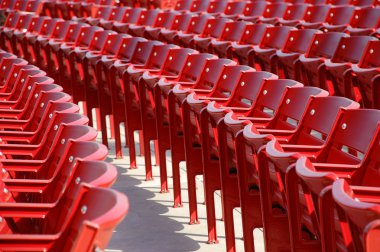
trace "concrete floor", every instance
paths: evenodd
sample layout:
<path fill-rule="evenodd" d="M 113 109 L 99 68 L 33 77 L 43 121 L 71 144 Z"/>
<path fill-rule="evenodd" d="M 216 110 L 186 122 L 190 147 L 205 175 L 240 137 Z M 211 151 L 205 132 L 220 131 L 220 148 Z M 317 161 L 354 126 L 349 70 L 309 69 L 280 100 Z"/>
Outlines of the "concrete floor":
<path fill-rule="evenodd" d="M 181 179 L 183 207 L 177 208 L 173 208 L 173 196 L 172 192 L 161 194 L 160 189 L 159 168 L 154 165 L 153 170 L 155 178 L 153 181 L 145 181 L 145 169 L 143 157 L 137 157 L 138 169 L 129 170 L 128 148 L 123 148 L 124 159 L 115 159 L 114 144 L 113 140 L 109 140 L 111 149 L 107 161 L 117 166 L 119 174 L 118 180 L 113 186 L 114 189 L 124 193 L 128 196 L 130 203 L 130 210 L 127 216 L 121 224 L 117 227 L 106 251 L 111 252 L 122 251 L 145 252 L 161 252 L 210 251 L 226 251 L 224 231 L 224 224 L 221 220 L 221 211 L 220 196 L 219 191 L 216 195 L 217 229 L 219 244 L 207 244 L 207 229 L 205 205 L 203 203 L 203 192 L 202 177 L 197 178 L 197 190 L 199 218 L 201 223 L 196 225 L 189 225 L 189 216 L 187 190 L 186 171 L 185 164 L 181 164 Z M 236 209 L 234 212 L 236 239 L 236 251 L 244 251 L 241 228 L 241 218 L 240 209 Z M 255 239 L 256 252 L 264 251 L 263 236 L 262 230 L 258 229 L 254 231 Z M 169 187 L 171 190 L 171 173 L 170 154 L 167 159 L 168 165 Z"/>

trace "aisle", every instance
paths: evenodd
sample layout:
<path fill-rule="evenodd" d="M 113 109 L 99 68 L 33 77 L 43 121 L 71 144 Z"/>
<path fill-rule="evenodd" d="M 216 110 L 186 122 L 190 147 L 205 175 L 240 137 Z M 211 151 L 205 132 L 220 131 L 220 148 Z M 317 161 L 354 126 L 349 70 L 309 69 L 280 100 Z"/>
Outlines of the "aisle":
<path fill-rule="evenodd" d="M 221 217 L 220 197 L 219 192 L 216 196 L 217 212 L 217 227 L 219 238 L 219 244 L 207 244 L 207 235 L 206 212 L 204 204 L 198 204 L 200 223 L 199 225 L 189 225 L 186 183 L 185 163 L 181 165 L 181 183 L 183 188 L 182 193 L 184 206 L 181 208 L 173 208 L 173 196 L 171 191 L 165 194 L 160 193 L 160 184 L 158 167 L 153 168 L 155 180 L 146 182 L 145 179 L 145 169 L 142 157 L 138 157 L 138 169 L 130 170 L 127 149 L 123 148 L 124 159 L 114 160 L 115 154 L 113 147 L 113 139 L 110 143 L 111 148 L 107 161 L 113 163 L 118 167 L 119 177 L 113 187 L 119 191 L 127 194 L 129 198 L 131 206 L 129 214 L 123 222 L 118 226 L 106 251 L 111 252 L 125 251 L 138 252 L 178 252 L 197 251 L 208 252 L 225 251 L 224 226 Z M 237 252 L 244 251 L 241 230 L 241 216 L 238 208 L 235 211 L 237 246 Z M 262 230 L 255 230 L 256 238 L 255 242 L 256 252 L 264 251 L 263 247 Z M 198 178 L 197 185 L 197 195 L 199 202 L 203 202 L 203 187 L 201 178 Z M 168 159 L 168 167 L 171 167 L 170 162 L 170 156 Z M 171 188 L 171 177 L 169 177 L 169 187 Z M 172 174 L 168 169 L 168 176 Z M 100 141 L 100 132 L 97 140 Z"/>

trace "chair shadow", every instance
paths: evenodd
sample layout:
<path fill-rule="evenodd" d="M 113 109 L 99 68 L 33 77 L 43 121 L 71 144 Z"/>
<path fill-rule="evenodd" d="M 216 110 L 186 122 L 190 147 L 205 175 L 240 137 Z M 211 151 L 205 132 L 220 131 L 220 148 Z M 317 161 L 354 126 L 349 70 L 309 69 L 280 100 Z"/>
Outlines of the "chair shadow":
<path fill-rule="evenodd" d="M 113 235 L 108 247 L 109 251 L 118 251 L 155 252 L 159 251 L 172 252 L 195 251 L 200 248 L 198 242 L 188 237 L 182 233 L 176 233 L 184 228 L 184 225 L 177 221 L 171 219 L 167 216 L 161 215 L 168 212 L 168 207 L 150 199 L 154 197 L 155 193 L 138 186 L 142 183 L 143 179 L 139 180 L 127 174 L 133 172 L 127 169 L 124 164 L 123 167 L 117 166 L 119 175 L 118 179 L 112 188 L 124 193 L 128 196 L 130 203 L 130 209 L 128 215 L 118 226 Z M 140 165 L 138 169 L 144 169 Z"/>

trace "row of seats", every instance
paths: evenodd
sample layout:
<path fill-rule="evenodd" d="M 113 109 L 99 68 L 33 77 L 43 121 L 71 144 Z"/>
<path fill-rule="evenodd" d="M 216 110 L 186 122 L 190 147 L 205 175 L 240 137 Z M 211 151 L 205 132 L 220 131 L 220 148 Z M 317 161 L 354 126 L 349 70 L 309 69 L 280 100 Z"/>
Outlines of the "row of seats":
<path fill-rule="evenodd" d="M 0 50 L 0 98 L 0 147 L 1 151 L 0 208 L 0 251 L 92 251 L 105 249 L 112 235 L 113 231 L 126 215 L 129 207 L 127 198 L 125 195 L 108 188 L 116 181 L 117 171 L 115 167 L 103 161 L 108 153 L 107 147 L 95 142 L 97 132 L 88 125 L 88 118 L 79 114 L 79 107 L 72 103 L 72 98 L 62 91 L 62 87 L 54 83 L 53 79 L 47 76 L 45 72 L 14 55 Z"/>
<path fill-rule="evenodd" d="M 31 12 L 38 13 L 42 10 L 43 4 L 44 4 L 42 0 L 2 0 L 0 3 L 0 12 L 22 11 L 27 12 Z"/>
<path fill-rule="evenodd" d="M 361 103 L 365 108 L 380 108 L 377 86 L 378 78 L 378 39 L 364 35 L 373 32 L 374 28 L 357 28 L 362 25 L 331 25 L 320 23 L 315 28 L 316 22 L 310 27 L 305 23 L 294 21 L 293 24 L 298 24 L 300 29 L 296 29 L 289 26 L 273 26 L 264 23 L 256 24 L 250 24 L 243 21 L 230 21 L 226 19 L 218 19 L 201 16 L 189 16 L 173 14 L 172 19 L 173 25 L 171 29 L 162 29 L 159 24 L 150 26 L 138 24 L 132 25 L 99 18 L 86 18 L 86 22 L 93 25 L 100 25 L 107 29 L 111 28 L 116 31 L 162 41 L 196 49 L 202 52 L 207 52 L 232 59 L 236 59 L 242 64 L 246 64 L 265 71 L 269 71 L 278 75 L 282 78 L 294 79 L 310 86 L 317 86 L 327 90 L 333 95 L 345 96 Z M 31 33 L 40 33 L 46 37 L 75 41 L 78 37 L 60 30 L 61 23 L 66 25 L 62 28 L 67 30 L 71 21 L 33 17 L 37 20 L 32 22 L 33 14 L 22 14 L 14 13 L 9 15 L 5 26 L 12 30 L 22 30 Z M 366 17 L 363 23 L 376 20 L 380 19 L 380 9 L 367 7 L 356 11 L 364 12 L 364 14 L 358 13 L 354 16 Z M 168 20 L 170 12 L 157 13 L 157 20 Z M 193 24 L 185 31 L 177 31 L 185 22 Z M 198 36 L 193 32 L 202 27 L 204 27 L 202 32 Z M 331 31 L 323 33 L 315 29 L 320 27 Z M 25 47 L 25 55 L 32 49 Z M 352 36 L 338 32 L 344 30 Z M 340 13 L 336 9 L 329 13 Z M 38 52 L 38 45 L 32 52 Z M 340 10 L 346 7 L 335 7 Z M 147 10 L 148 14 L 153 12 Z M 140 13 L 140 9 L 135 13 Z M 13 49 L 16 54 L 17 49 Z"/>
<path fill-rule="evenodd" d="M 378 164 L 380 111 L 372 109 L 359 109 L 359 103 L 343 97 L 329 96 L 328 92 L 318 87 L 305 87 L 298 81 L 280 78 L 275 74 L 255 69 L 232 60 L 219 58 L 215 55 L 139 37 L 123 34 L 82 23 L 71 23 L 68 34 L 76 32 L 78 38 L 64 42 L 49 36 L 27 33 L 22 52 L 27 52 L 26 47 L 34 49 L 33 40 L 46 39 L 51 51 L 58 51 L 57 63 L 53 63 L 53 71 L 66 78 L 62 83 L 75 99 L 85 101 L 88 114 L 94 107 L 99 109 L 101 122 L 107 114 L 111 115 L 116 131 L 120 122 L 126 122 L 132 169 L 136 165 L 135 161 L 133 132 L 137 130 L 143 133 L 140 148 L 144 149 L 147 180 L 152 179 L 152 167 L 149 143 L 153 140 L 156 144 L 156 155 L 160 168 L 161 190 L 167 192 L 166 162 L 165 151 L 171 149 L 175 206 L 181 206 L 181 186 L 179 174 L 179 162 L 186 160 L 187 170 L 190 213 L 190 223 L 198 223 L 195 176 L 203 174 L 206 200 L 209 242 L 217 242 L 214 202 L 214 190 L 221 190 L 228 252 L 234 251 L 235 243 L 232 209 L 240 206 L 242 211 L 245 251 L 254 251 L 252 229 L 263 227 L 265 244 L 267 251 L 343 250 L 377 251 L 376 236 L 379 214 L 376 203 Z M 9 49 L 15 43 L 11 42 L 3 45 Z M 32 56 L 28 59 L 37 62 L 37 57 Z M 43 57 L 38 65 L 46 65 Z M 10 29 L 11 36 L 17 33 Z"/>

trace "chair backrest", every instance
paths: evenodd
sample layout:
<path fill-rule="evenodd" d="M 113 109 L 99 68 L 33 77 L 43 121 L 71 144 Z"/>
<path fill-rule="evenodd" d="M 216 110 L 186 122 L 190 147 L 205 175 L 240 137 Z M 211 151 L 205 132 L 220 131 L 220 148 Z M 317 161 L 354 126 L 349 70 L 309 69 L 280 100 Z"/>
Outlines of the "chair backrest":
<path fill-rule="evenodd" d="M 198 53 L 196 50 L 188 48 L 171 48 L 165 60 L 161 72 L 162 75 L 173 76 L 178 76 L 181 72 L 184 67 L 186 60 L 189 55 Z"/>
<path fill-rule="evenodd" d="M 213 19 L 208 19 L 207 23 L 204 29 L 201 34 L 202 37 L 210 37 L 219 38 L 221 35 L 223 31 L 225 26 L 228 22 L 233 22 L 229 19 L 223 18 L 211 18 Z"/>
<path fill-rule="evenodd" d="M 70 23 L 68 31 L 64 38 L 64 41 L 67 42 L 75 42 L 78 38 L 80 34 L 82 27 L 89 27 L 89 25 L 88 24 L 80 23 Z"/>
<path fill-rule="evenodd" d="M 248 66 L 242 65 L 236 65 L 234 66 L 225 66 L 216 85 L 212 94 L 213 97 L 219 97 L 226 98 L 230 97 L 234 89 L 237 85 L 241 75 L 244 72 L 251 72 L 256 70 Z"/>
<path fill-rule="evenodd" d="M 148 59 L 146 64 L 146 68 L 149 69 L 161 69 L 169 53 L 170 49 L 175 48 L 177 48 L 178 47 L 172 44 L 157 44 L 159 45 L 154 45 L 151 51 Z"/>
<path fill-rule="evenodd" d="M 207 23 L 210 18 L 214 18 L 212 16 L 205 14 L 197 16 L 195 16 L 191 17 L 190 24 L 186 30 L 186 33 L 190 33 L 199 34 L 203 31 Z"/>
<path fill-rule="evenodd" d="M 358 63 L 362 56 L 367 45 L 369 41 L 376 40 L 374 37 L 366 36 L 352 36 L 350 37 L 342 37 L 339 43 L 336 51 L 331 59 L 332 62 L 340 63 L 345 62 Z"/>
<path fill-rule="evenodd" d="M 50 19 L 49 17 L 34 17 L 31 21 L 31 22 L 27 30 L 28 32 L 33 33 L 39 33 L 39 32 L 42 28 L 43 24 L 45 20 Z"/>
<path fill-rule="evenodd" d="M 128 8 L 130 9 L 126 9 L 126 10 L 123 17 L 121 22 L 124 23 L 128 23 L 133 24 L 137 22 L 139 20 L 140 14 L 144 9 L 142 8 Z"/>
<path fill-rule="evenodd" d="M 132 59 L 134 54 L 136 50 L 137 45 L 141 43 L 139 42 L 146 42 L 147 40 L 143 38 L 139 37 L 125 37 L 127 38 L 123 38 L 121 43 L 118 49 L 117 54 L 117 58 L 122 59 L 128 60 L 128 61 Z"/>
<path fill-rule="evenodd" d="M 369 41 L 365 49 L 358 65 L 362 68 L 375 68 L 380 67 L 380 41 Z"/>
<path fill-rule="evenodd" d="M 29 26 L 34 16 L 33 14 L 23 14 L 25 15 L 21 15 L 19 18 L 15 28 L 18 30 L 20 30 L 27 29 Z"/>
<path fill-rule="evenodd" d="M 179 0 L 174 7 L 174 10 L 177 11 L 186 11 L 190 10 L 190 9 L 192 5 L 192 1 L 186 0 Z"/>
<path fill-rule="evenodd" d="M 265 34 L 259 45 L 260 48 L 270 48 L 279 49 L 283 48 L 287 38 L 290 31 L 295 29 L 294 27 L 282 26 L 277 26 L 275 27 L 267 27 Z"/>
<path fill-rule="evenodd" d="M 229 59 L 207 59 L 205 65 L 204 70 L 200 76 L 199 80 L 197 83 L 195 88 L 203 89 L 212 90 L 216 84 L 223 70 L 226 66 L 232 65 L 236 65 L 236 62 L 233 61 Z"/>
<path fill-rule="evenodd" d="M 262 23 L 260 24 L 246 24 L 243 34 L 239 42 L 241 44 L 247 44 L 258 45 L 264 36 L 266 29 L 271 25 Z"/>
<path fill-rule="evenodd" d="M 313 39 L 307 52 L 305 55 L 308 58 L 332 58 L 332 57 L 337 49 L 338 46 L 340 41 L 342 37 L 348 37 L 348 35 L 344 33 L 333 32 L 329 32 L 327 33 L 321 33 L 315 34 Z"/>
<path fill-rule="evenodd" d="M 131 63 L 136 64 L 146 64 L 147 60 L 148 61 L 151 50 L 152 52 L 153 46 L 162 44 L 161 42 L 155 41 L 139 41 L 136 46 L 131 59 Z"/>
<path fill-rule="evenodd" d="M 174 18 L 173 22 L 170 28 L 170 30 L 179 31 L 184 31 L 189 27 L 191 19 L 193 16 L 194 15 L 190 13 L 186 13 L 184 14 L 177 14 Z"/>
<path fill-rule="evenodd" d="M 106 44 L 108 39 L 108 36 L 112 34 L 117 34 L 116 32 L 108 30 L 104 31 L 105 30 L 99 30 L 94 33 L 93 38 L 88 47 L 90 51 L 101 51 Z"/>
<path fill-rule="evenodd" d="M 305 14 L 303 18 L 304 21 L 307 22 L 311 23 L 318 22 L 322 22 L 326 19 L 328 12 L 331 7 L 331 6 L 323 4 L 317 5 L 308 6 Z"/>
<path fill-rule="evenodd" d="M 322 162 L 344 164 L 361 164 L 364 155 L 366 155 L 379 127 L 380 117 L 380 110 L 362 109 L 358 109 L 356 110 L 349 110 L 345 111 L 338 121 L 333 133 L 328 141 L 328 146 L 323 151 L 317 161 L 318 162 Z"/>
<path fill-rule="evenodd" d="M 265 8 L 267 4 L 265 1 L 256 1 L 254 2 L 247 2 L 247 3 L 244 9 L 243 14 L 245 16 L 261 16 L 264 12 Z"/>
<path fill-rule="evenodd" d="M 181 71 L 179 79 L 179 82 L 193 82 L 199 79 L 200 76 L 208 59 L 216 59 L 218 58 L 214 55 L 206 53 L 202 53 L 196 54 L 197 53 L 193 54 L 189 54 L 187 58 L 184 66 Z"/>
<path fill-rule="evenodd" d="M 224 30 L 221 35 L 220 38 L 220 40 L 231 41 L 239 41 L 242 36 L 245 29 L 245 27 L 247 23 L 245 22 L 240 21 L 236 21 L 234 22 L 229 22 L 225 24 Z"/>
<path fill-rule="evenodd" d="M 269 118 L 273 118 L 275 115 L 279 107 L 282 102 L 286 92 L 289 88 L 302 87 L 303 85 L 297 81 L 284 79 L 270 79 L 265 81 L 257 98 L 249 112 L 247 114 L 248 116 Z"/>
<path fill-rule="evenodd" d="M 170 12 L 162 12 L 158 13 L 157 17 L 153 25 L 153 27 L 162 28 L 169 28 L 171 27 L 173 22 L 176 15 L 176 13 Z"/>
<path fill-rule="evenodd" d="M 201 0 L 194 0 L 191 5 L 190 12 L 202 12 L 206 11 L 209 5 L 209 1 Z"/>
<path fill-rule="evenodd" d="M 125 34 L 111 33 L 112 34 L 108 34 L 106 41 L 102 49 L 102 54 L 107 55 L 116 55 L 119 49 L 124 38 L 128 38 L 130 36 Z"/>
<path fill-rule="evenodd" d="M 359 104 L 345 97 L 328 96 L 326 97 L 318 97 L 312 98 L 308 107 L 303 116 L 296 133 L 292 136 L 289 142 L 297 144 L 312 145 L 319 145 L 325 143 L 328 137 L 331 133 L 335 126 L 335 124 L 340 115 L 342 109 L 356 109 L 360 107 Z"/>
<path fill-rule="evenodd" d="M 114 7 L 113 9 L 112 7 L 111 13 L 109 17 L 109 20 L 117 21 L 121 21 L 123 18 L 128 8 L 129 7 Z"/>
<path fill-rule="evenodd" d="M 77 39 L 75 42 L 76 47 L 77 46 L 84 47 L 88 47 L 91 43 L 92 42 L 96 31 L 102 31 L 103 29 L 99 27 L 95 26 L 84 26 L 86 27 L 81 27 L 81 30 Z"/>
<path fill-rule="evenodd" d="M 111 189 L 99 188 L 93 187 L 88 189 L 78 202 L 78 206 L 67 230 L 63 236 L 61 245 L 56 248 L 60 248 L 64 247 L 65 250 L 80 251 L 104 249 L 106 248 L 116 226 L 121 222 L 128 212 L 129 206 L 127 197 L 123 194 Z M 97 206 L 99 201 L 103 202 L 100 207 Z M 94 235 L 89 236 L 89 232 Z M 96 230 L 93 229 L 96 225 Z"/>
<path fill-rule="evenodd" d="M 348 25 L 354 12 L 355 8 L 354 6 L 335 6 L 337 7 L 332 7 L 329 11 L 325 20 L 326 23 L 333 25 Z"/>
<path fill-rule="evenodd" d="M 39 32 L 39 35 L 48 36 L 52 34 L 54 30 L 56 23 L 60 20 L 56 19 L 47 19 L 45 20 L 44 20 L 41 28 Z"/>
<path fill-rule="evenodd" d="M 377 1 L 369 0 L 350 0 L 350 3 L 348 4 L 352 5 L 362 7 L 374 6 Z"/>
<path fill-rule="evenodd" d="M 287 53 L 293 52 L 296 53 L 305 53 L 309 47 L 315 34 L 322 33 L 321 31 L 313 29 L 301 29 L 299 30 L 291 30 L 288 35 L 287 39 L 283 48 L 281 51 Z"/>
<path fill-rule="evenodd" d="M 343 5 L 348 5 L 350 1 L 351 0 L 326 0 L 326 4 L 330 5 L 334 5 L 338 6 Z"/>
<path fill-rule="evenodd" d="M 229 101 L 226 106 L 251 108 L 254 103 L 266 79 L 278 79 L 278 76 L 268 72 L 260 71 L 244 71 L 241 75 L 237 85 L 233 92 Z"/>
<path fill-rule="evenodd" d="M 351 27 L 358 28 L 376 28 L 380 19 L 380 8 L 376 8 L 368 7 L 364 8 L 363 6 L 363 8 L 359 8 L 355 10 L 353 15 L 349 23 Z"/>
<path fill-rule="evenodd" d="M 69 21 L 59 20 L 61 21 L 57 21 L 53 30 L 51 33 L 51 38 L 58 39 L 64 39 L 68 31 L 69 27 L 72 22 L 70 21 Z"/>
<path fill-rule="evenodd" d="M 17 12 L 11 12 L 6 18 L 5 22 L 4 23 L 4 27 L 8 27 L 11 28 L 16 27 L 16 25 L 21 17 L 21 16 L 22 15 Z M 3 3 L 4 5 L 4 2 Z"/>
<path fill-rule="evenodd" d="M 95 18 L 99 18 L 106 19 L 106 20 L 110 17 L 113 7 L 111 6 L 93 6 L 91 10 L 91 17 Z"/>
<path fill-rule="evenodd" d="M 137 25 L 152 26 L 154 23 L 160 11 L 158 10 L 141 10 L 139 18 L 136 23 Z"/>
<path fill-rule="evenodd" d="M 70 144 L 58 164 L 54 164 L 55 168 L 51 183 L 48 186 L 39 199 L 35 198 L 33 202 L 44 203 L 54 203 L 62 197 L 75 185 L 78 186 L 79 182 L 89 183 L 93 180 L 100 180 L 102 176 L 97 169 L 95 167 L 92 174 L 92 167 L 82 164 L 91 163 L 95 164 L 103 162 L 96 162 L 103 160 L 107 155 L 108 151 L 106 147 L 96 142 L 82 141 L 75 141 Z M 106 181 L 102 181 L 98 186 L 111 186 L 114 180 Z M 87 172 L 82 168 L 84 167 L 88 168 Z M 112 166 L 108 163 L 107 166 Z"/>
<path fill-rule="evenodd" d="M 286 9 L 288 5 L 287 3 L 279 2 L 277 3 L 272 3 L 267 5 L 264 11 L 263 16 L 265 18 L 283 17 L 285 13 Z"/>
<path fill-rule="evenodd" d="M 273 128 L 280 129 L 293 130 L 298 128 L 299 124 L 312 97 L 324 97 L 328 96 L 328 92 L 320 88 L 307 86 L 305 87 L 289 88 L 285 94 L 278 108 L 275 112 L 275 116 L 271 123 L 268 127 Z"/>
<path fill-rule="evenodd" d="M 288 5 L 285 11 L 285 13 L 283 17 L 284 20 L 301 20 L 304 16 L 306 12 L 307 7 L 311 5 L 301 3 L 299 4 Z"/>
<path fill-rule="evenodd" d="M 224 10 L 227 4 L 227 1 L 210 1 L 210 3 L 207 9 L 207 13 L 223 13 Z"/>
<path fill-rule="evenodd" d="M 234 1 L 232 2 L 228 2 L 225 9 L 224 10 L 224 14 L 229 15 L 231 15 L 242 14 L 244 10 L 245 5 L 246 7 L 246 2 L 244 1 Z"/>

